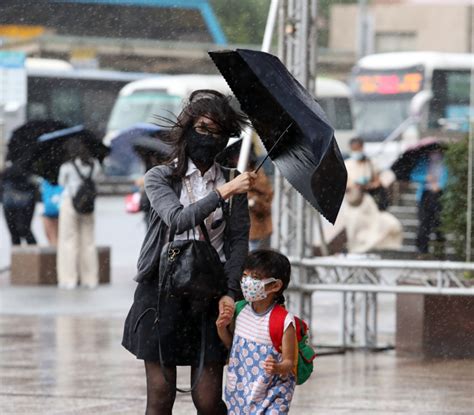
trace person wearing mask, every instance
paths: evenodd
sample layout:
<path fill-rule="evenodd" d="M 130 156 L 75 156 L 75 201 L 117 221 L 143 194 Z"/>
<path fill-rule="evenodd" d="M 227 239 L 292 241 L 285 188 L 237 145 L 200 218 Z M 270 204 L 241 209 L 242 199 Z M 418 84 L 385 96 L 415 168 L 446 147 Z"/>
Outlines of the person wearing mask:
<path fill-rule="evenodd" d="M 357 192 L 370 194 L 374 199 L 379 209 L 384 211 L 388 206 L 388 197 L 385 189 L 381 184 L 379 177 L 379 173 L 370 159 L 364 152 L 364 142 L 360 137 L 356 137 L 350 140 L 350 156 L 345 162 L 348 176 L 347 183 L 347 187 L 350 191 L 354 189 Z"/>
<path fill-rule="evenodd" d="M 273 231 L 272 216 L 273 186 L 262 167 L 256 174 L 256 178 L 252 188 L 247 194 L 250 217 L 249 251 L 253 251 L 257 249 L 270 248 L 271 236 Z M 241 139 L 239 139 L 225 149 L 218 157 L 219 162 L 229 168 L 236 168 L 238 164 L 241 147 Z M 254 171 L 257 166 L 257 157 L 252 147 L 249 159 L 247 170 Z"/>
<path fill-rule="evenodd" d="M 94 228 L 94 212 L 88 212 L 78 211 L 77 195 L 82 192 L 87 182 L 95 182 L 101 174 L 101 164 L 92 156 L 87 146 L 81 140 L 71 139 L 68 146 L 68 150 L 71 157 L 71 161 L 64 163 L 60 169 L 58 182 L 64 189 L 60 206 L 59 219 L 59 230 L 57 256 L 58 287 L 65 289 L 75 289 L 79 283 L 86 288 L 95 288 L 98 284 L 98 257 L 95 243 Z"/>
<path fill-rule="evenodd" d="M 151 205 L 148 228 L 138 260 L 137 285 L 133 304 L 125 321 L 122 345 L 139 359 L 144 360 L 147 389 L 146 415 L 171 415 L 176 395 L 176 366 L 191 366 L 192 399 L 199 415 L 227 414 L 227 408 L 222 399 L 222 378 L 228 352 L 217 334 L 216 321 L 218 317 L 228 318 L 234 314 L 234 301 L 241 298 L 240 279 L 248 250 L 249 217 L 246 193 L 252 186 L 256 175 L 246 172 L 231 179 L 230 171 L 215 162 L 215 156 L 225 148 L 229 137 L 238 136 L 247 119 L 233 109 L 228 98 L 216 91 L 200 90 L 192 93 L 187 104 L 169 132 L 169 141 L 175 148 L 168 164 L 151 168 L 145 175 L 145 190 Z M 209 240 L 224 268 L 223 278 L 227 286 L 226 292 L 219 298 L 201 306 L 199 298 L 170 296 L 166 295 L 166 288 L 159 285 L 160 254 L 170 236 L 170 229 L 176 229 L 174 240 L 201 239 L 204 235 L 199 223 L 204 225 Z M 196 311 L 197 305 L 205 308 Z M 201 335 L 205 334 L 204 347 Z M 232 198 L 232 209 L 228 207 Z M 203 367 L 199 364 L 203 356 Z"/>

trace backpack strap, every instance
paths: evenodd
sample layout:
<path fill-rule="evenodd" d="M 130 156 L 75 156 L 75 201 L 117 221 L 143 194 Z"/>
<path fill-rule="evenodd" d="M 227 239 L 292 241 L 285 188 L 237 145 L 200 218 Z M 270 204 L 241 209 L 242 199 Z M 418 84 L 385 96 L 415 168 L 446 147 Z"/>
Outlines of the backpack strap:
<path fill-rule="evenodd" d="M 243 309 L 248 303 L 246 300 L 240 300 L 235 303 L 235 306 L 234 317 L 237 317 Z"/>
<path fill-rule="evenodd" d="M 82 181 L 90 180 L 92 177 L 93 172 L 94 168 L 94 163 L 92 163 L 90 172 L 88 177 L 83 176 L 75 162 L 75 160 L 72 160 L 72 163 L 76 172 Z"/>
<path fill-rule="evenodd" d="M 276 350 L 281 353 L 282 349 L 282 342 L 284 331 L 284 323 L 288 312 L 282 305 L 276 304 L 271 312 L 269 320 L 269 332 L 272 343 Z"/>

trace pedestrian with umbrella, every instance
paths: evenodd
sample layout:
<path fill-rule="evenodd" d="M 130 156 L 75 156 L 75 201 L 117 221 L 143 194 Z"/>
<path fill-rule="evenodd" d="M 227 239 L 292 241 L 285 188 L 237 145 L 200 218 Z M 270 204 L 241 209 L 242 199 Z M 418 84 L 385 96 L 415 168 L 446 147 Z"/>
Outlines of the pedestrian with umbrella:
<path fill-rule="evenodd" d="M 222 380 L 227 351 L 218 336 L 215 322 L 218 317 L 232 318 L 234 311 L 234 301 L 241 298 L 240 279 L 248 250 L 249 217 L 246 193 L 251 187 L 255 174 L 246 172 L 230 180 L 230 170 L 222 167 L 214 161 L 216 155 L 224 149 L 230 137 L 239 136 L 246 119 L 231 107 L 228 98 L 216 91 L 202 90 L 194 92 L 169 132 L 168 140 L 174 148 L 168 164 L 154 167 L 145 174 L 145 190 L 152 206 L 149 225 L 138 260 L 137 286 L 133 304 L 126 319 L 122 345 L 139 359 L 144 360 L 147 386 L 147 414 L 171 415 L 176 393 L 176 366 L 191 366 L 191 395 L 197 411 L 204 415 L 228 413 L 226 406 L 222 399 Z"/>
<path fill-rule="evenodd" d="M 448 172 L 444 160 L 444 153 L 445 145 L 436 139 L 429 137 L 422 140 L 416 145 L 406 150 L 398 160 L 391 166 L 398 180 L 408 180 L 417 184 L 416 198 L 418 206 L 418 228 L 416 244 L 419 253 L 423 255 L 428 254 L 431 234 L 435 233 L 436 241 L 442 245 L 445 239 L 443 233 L 440 228 L 441 222 L 440 218 L 442 209 L 441 197 L 448 180 Z"/>
<path fill-rule="evenodd" d="M 31 168 L 32 164 L 38 160 L 37 153 L 37 137 L 45 133 L 64 128 L 64 124 L 53 120 L 38 120 L 29 122 L 14 130 L 9 140 L 6 160 L 7 165 L 2 178 L 2 201 L 5 219 L 11 236 L 12 245 L 20 245 L 23 240 L 28 244 L 36 244 L 36 239 L 31 229 L 31 224 L 33 217 L 36 203 L 38 188 L 38 183 L 34 176 L 35 172 Z"/>

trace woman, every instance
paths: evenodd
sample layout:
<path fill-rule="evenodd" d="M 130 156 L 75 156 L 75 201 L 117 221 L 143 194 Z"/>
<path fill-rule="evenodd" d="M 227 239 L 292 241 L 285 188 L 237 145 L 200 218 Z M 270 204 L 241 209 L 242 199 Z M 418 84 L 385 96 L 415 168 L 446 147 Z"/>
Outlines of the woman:
<path fill-rule="evenodd" d="M 75 289 L 79 282 L 82 286 L 93 289 L 97 287 L 99 279 L 98 266 L 98 259 L 94 234 L 95 223 L 93 212 L 85 214 L 77 211 L 74 206 L 73 200 L 78 193 L 85 180 L 90 179 L 95 182 L 100 175 L 101 167 L 98 161 L 92 157 L 88 148 L 83 142 L 70 139 L 68 149 L 72 160 L 62 165 L 59 173 L 58 184 L 64 188 L 59 213 L 59 228 L 57 257 L 58 287 L 65 289 Z"/>
<path fill-rule="evenodd" d="M 145 176 L 145 190 L 151 204 L 150 223 L 138 260 L 137 286 L 133 304 L 125 323 L 123 346 L 138 358 L 144 360 L 147 383 L 147 401 L 146 414 L 171 414 L 176 394 L 176 366 L 191 366 L 191 378 L 195 380 L 200 352 L 201 326 L 201 314 L 194 311 L 185 298 L 167 298 L 161 302 L 159 323 L 155 325 L 155 314 L 158 296 L 157 285 L 159 254 L 168 237 L 168 229 L 173 223 L 176 227 L 177 238 L 186 239 L 199 231 L 191 232 L 194 225 L 204 222 L 213 245 L 223 262 L 228 289 L 226 294 L 207 309 L 205 357 L 204 369 L 192 393 L 193 402 L 200 414 L 227 414 L 227 409 L 222 399 L 222 375 L 227 353 L 217 334 L 215 322 L 219 316 L 233 316 L 234 300 L 241 297 L 239 281 L 248 249 L 249 215 L 246 194 L 256 176 L 252 173 L 244 173 L 229 181 L 230 171 L 218 165 L 214 160 L 215 156 L 224 149 L 229 137 L 240 134 L 245 119 L 229 105 L 229 100 L 217 91 L 195 91 L 170 132 L 170 138 L 175 148 L 172 165 L 153 167 Z M 159 351 L 162 355 L 163 367 L 159 363 Z"/>

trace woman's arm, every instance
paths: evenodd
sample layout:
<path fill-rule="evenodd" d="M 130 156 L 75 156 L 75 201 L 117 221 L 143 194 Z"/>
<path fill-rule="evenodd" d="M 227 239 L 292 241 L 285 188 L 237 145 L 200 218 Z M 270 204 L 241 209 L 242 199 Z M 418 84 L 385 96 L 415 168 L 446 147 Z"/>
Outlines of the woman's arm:
<path fill-rule="evenodd" d="M 153 168 L 146 173 L 145 178 L 145 191 L 150 201 L 151 206 L 158 214 L 168 227 L 175 223 L 177 234 L 183 233 L 204 221 L 218 206 L 220 201 L 219 195 L 215 192 L 210 192 L 207 196 L 200 200 L 185 207 L 181 203 L 178 196 L 173 188 L 169 178 L 167 177 L 170 172 L 168 167 L 162 168 L 161 166 Z"/>
<path fill-rule="evenodd" d="M 265 371 L 269 374 L 275 374 L 283 376 L 286 376 L 292 373 L 294 369 L 297 343 L 296 336 L 296 332 L 294 327 L 291 323 L 284 333 L 282 341 L 282 361 L 278 363 L 275 360 L 272 356 L 268 356 L 264 363 L 264 367 Z"/>

